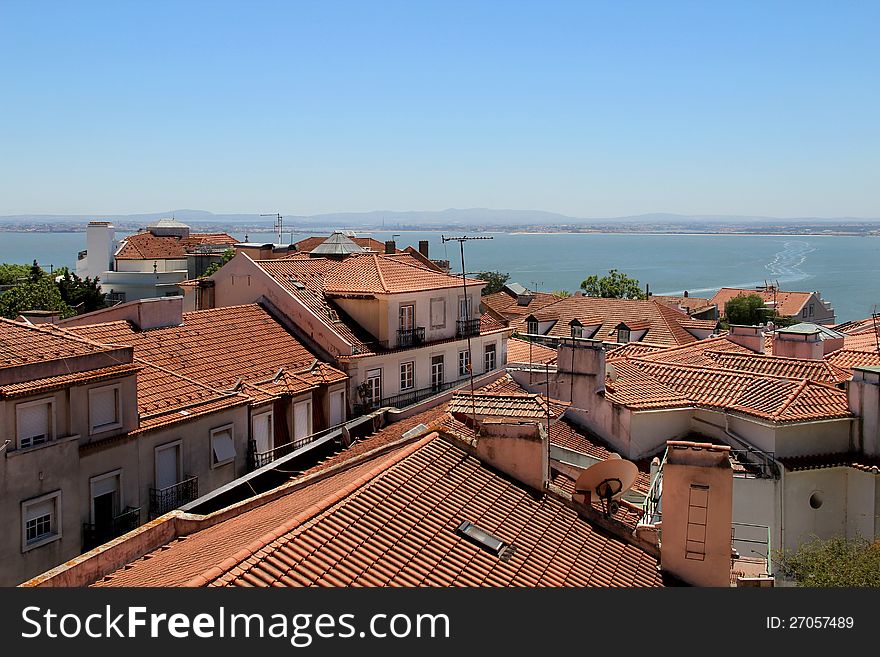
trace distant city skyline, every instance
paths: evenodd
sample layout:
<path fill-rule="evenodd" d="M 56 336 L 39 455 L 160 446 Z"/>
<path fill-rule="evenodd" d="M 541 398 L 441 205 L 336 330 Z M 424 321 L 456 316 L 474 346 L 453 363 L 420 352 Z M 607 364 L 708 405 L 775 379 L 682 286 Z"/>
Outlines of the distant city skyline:
<path fill-rule="evenodd" d="M 374 211 L 435 211 L 450 208 L 506 208 L 554 212 L 582 219 L 657 214 L 880 218 L 880 127 L 878 123 L 880 51 L 876 41 L 879 3 L 527 2 L 262 2 L 40 3 L 0 0 L 0 78 L 4 116 L 0 131 L 0 214 L 148 214 L 166 208 L 197 208 L 219 213 L 287 212 L 298 215 Z"/>

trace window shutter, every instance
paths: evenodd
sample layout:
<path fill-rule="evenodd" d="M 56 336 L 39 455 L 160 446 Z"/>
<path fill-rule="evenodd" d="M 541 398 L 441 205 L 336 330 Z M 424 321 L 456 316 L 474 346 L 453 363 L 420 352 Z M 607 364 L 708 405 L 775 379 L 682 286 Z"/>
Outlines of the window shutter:
<path fill-rule="evenodd" d="M 212 448 L 215 459 L 215 463 L 219 463 L 235 458 L 235 451 L 232 438 L 232 434 L 230 429 L 224 429 L 213 434 L 212 441 Z"/>
<path fill-rule="evenodd" d="M 104 426 L 118 423 L 117 410 L 117 388 L 106 388 L 91 391 L 90 400 L 91 423 L 93 428 L 98 428 Z"/>
<path fill-rule="evenodd" d="M 19 444 L 23 448 L 42 443 L 51 439 L 50 404 L 46 403 L 18 408 L 17 416 Z"/>
<path fill-rule="evenodd" d="M 55 503 L 55 497 L 36 504 L 32 504 L 27 507 L 25 513 L 25 522 L 38 518 L 45 515 L 54 515 Z"/>

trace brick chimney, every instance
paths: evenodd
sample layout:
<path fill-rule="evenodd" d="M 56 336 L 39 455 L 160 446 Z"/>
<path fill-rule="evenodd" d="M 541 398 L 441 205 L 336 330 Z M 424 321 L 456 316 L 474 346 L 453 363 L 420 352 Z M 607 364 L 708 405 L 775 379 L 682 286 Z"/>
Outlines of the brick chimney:
<path fill-rule="evenodd" d="M 429 258 L 429 240 L 420 240 L 419 243 L 418 250 L 425 258 Z"/>
<path fill-rule="evenodd" d="M 757 353 L 764 353 L 764 326 L 730 325 L 727 339 L 734 343 L 749 349 Z"/>
<path fill-rule="evenodd" d="M 384 242 L 385 248 L 384 253 L 390 255 L 396 253 L 396 244 L 394 240 L 388 240 Z"/>
<path fill-rule="evenodd" d="M 667 461 L 663 469 L 662 493 L 661 568 L 695 586 L 729 587 L 731 580 L 732 548 L 732 504 L 733 480 L 729 457 L 730 447 L 685 441 L 667 441 Z"/>

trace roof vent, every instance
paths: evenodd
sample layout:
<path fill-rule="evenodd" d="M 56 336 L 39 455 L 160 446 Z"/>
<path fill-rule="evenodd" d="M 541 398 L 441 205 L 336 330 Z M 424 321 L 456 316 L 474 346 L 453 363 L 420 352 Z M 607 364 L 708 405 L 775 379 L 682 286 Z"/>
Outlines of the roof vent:
<path fill-rule="evenodd" d="M 294 288 L 301 290 L 305 289 L 305 285 L 293 276 L 289 276 L 288 279 Z"/>

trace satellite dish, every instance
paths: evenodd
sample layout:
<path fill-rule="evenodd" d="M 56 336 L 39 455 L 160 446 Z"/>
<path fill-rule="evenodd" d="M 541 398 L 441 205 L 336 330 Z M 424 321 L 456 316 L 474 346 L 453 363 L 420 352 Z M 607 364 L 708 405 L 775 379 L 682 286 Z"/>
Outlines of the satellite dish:
<path fill-rule="evenodd" d="M 638 467 L 632 462 L 621 458 L 617 455 L 613 455 L 607 460 L 599 462 L 589 467 L 581 473 L 575 483 L 575 493 L 587 493 L 597 496 L 603 503 L 606 519 L 614 514 L 619 506 L 617 499 L 631 487 L 635 481 L 638 474 Z"/>

